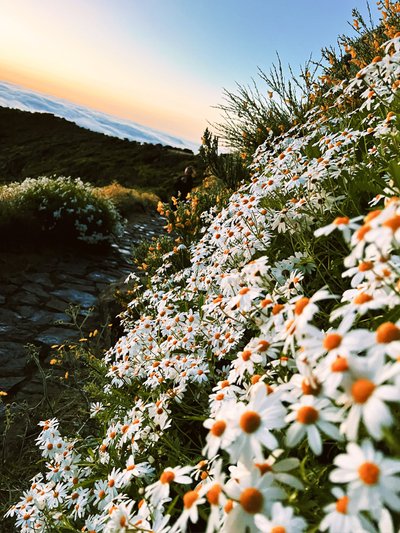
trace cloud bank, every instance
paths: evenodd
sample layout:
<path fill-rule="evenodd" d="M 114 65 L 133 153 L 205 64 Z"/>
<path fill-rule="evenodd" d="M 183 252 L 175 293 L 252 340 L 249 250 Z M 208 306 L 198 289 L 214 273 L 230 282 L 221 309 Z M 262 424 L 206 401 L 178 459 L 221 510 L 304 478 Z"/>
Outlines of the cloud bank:
<path fill-rule="evenodd" d="M 0 82 L 0 106 L 19 109 L 25 111 L 49 113 L 75 123 L 80 126 L 90 130 L 119 138 L 154 144 L 170 145 L 175 147 L 186 148 L 197 151 L 198 147 L 195 143 L 141 125 L 129 120 L 116 117 L 75 104 L 63 99 L 41 94 L 10 83 Z"/>

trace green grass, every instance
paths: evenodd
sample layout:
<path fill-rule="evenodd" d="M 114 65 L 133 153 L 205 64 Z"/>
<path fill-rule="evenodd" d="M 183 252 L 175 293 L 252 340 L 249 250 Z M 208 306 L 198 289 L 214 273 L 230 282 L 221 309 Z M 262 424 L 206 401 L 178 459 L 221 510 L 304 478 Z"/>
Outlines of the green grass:
<path fill-rule="evenodd" d="M 33 113 L 0 107 L 0 182 L 20 181 L 27 177 L 36 177 L 44 175 L 60 175 L 78 177 L 97 186 L 104 186 L 116 181 L 126 187 L 148 189 L 166 199 L 173 192 L 175 178 L 182 173 L 185 167 L 189 165 L 200 166 L 200 160 L 189 150 L 124 140 L 87 130 L 63 119 L 44 113 Z"/>

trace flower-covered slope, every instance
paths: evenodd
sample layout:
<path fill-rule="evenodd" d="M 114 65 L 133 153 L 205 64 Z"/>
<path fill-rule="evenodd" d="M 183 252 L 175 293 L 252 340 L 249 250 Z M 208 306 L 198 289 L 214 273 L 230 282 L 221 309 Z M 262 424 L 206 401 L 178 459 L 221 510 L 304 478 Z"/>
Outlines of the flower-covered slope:
<path fill-rule="evenodd" d="M 400 457 L 396 434 L 400 397 L 400 328 L 399 297 L 400 199 L 396 196 L 400 182 L 398 113 L 399 109 L 400 34 L 386 44 L 381 56 L 359 72 L 355 79 L 334 87 L 326 97 L 327 106 L 312 111 L 306 124 L 299 125 L 268 148 L 269 142 L 259 147 L 254 156 L 252 181 L 234 194 L 222 212 L 208 215 L 202 239 L 191 248 L 191 266 L 177 274 L 169 274 L 168 261 L 151 282 L 151 287 L 129 305 L 142 316 L 137 322 L 125 317 L 126 333 L 105 356 L 107 381 L 102 402 L 93 405 L 92 416 L 99 420 L 99 435 L 86 439 L 64 437 L 56 419 L 45 421 L 38 443 L 46 462 L 45 472 L 36 477 L 19 502 L 9 511 L 22 531 L 197 531 L 293 533 L 318 530 L 334 532 L 391 531 L 400 517 Z"/>

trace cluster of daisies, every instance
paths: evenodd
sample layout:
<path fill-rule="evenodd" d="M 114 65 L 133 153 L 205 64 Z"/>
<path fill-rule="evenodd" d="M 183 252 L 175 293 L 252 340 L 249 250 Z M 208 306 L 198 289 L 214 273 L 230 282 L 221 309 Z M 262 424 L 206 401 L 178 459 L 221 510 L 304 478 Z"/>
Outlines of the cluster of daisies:
<path fill-rule="evenodd" d="M 102 402 L 93 403 L 90 417 L 100 422 L 97 436 L 64 438 L 55 419 L 43 422 L 38 442 L 46 469 L 36 477 L 19 502 L 8 511 L 21 531 L 148 532 L 298 533 L 314 530 L 342 533 L 392 531 L 398 526 L 400 503 L 400 457 L 395 428 L 400 399 L 400 200 L 397 196 L 400 168 L 396 160 L 400 139 L 396 110 L 399 106 L 400 34 L 386 43 L 382 55 L 358 73 L 355 79 L 330 89 L 331 109 L 310 111 L 309 120 L 278 139 L 260 146 L 254 156 L 252 182 L 241 187 L 222 211 L 209 217 L 200 241 L 191 248 L 191 266 L 175 274 L 169 272 L 168 261 L 151 280 L 151 289 L 144 290 L 132 301 L 125 317 L 126 333 L 105 356 L 107 382 Z M 365 176 L 365 189 L 374 178 L 383 185 L 364 213 L 343 213 L 354 176 Z M 322 242 L 330 252 L 329 261 L 313 256 L 313 244 Z M 331 259 L 349 246 L 341 268 Z M 315 278 L 327 281 L 314 289 Z M 352 112 L 342 112 L 351 100 Z M 346 286 L 338 295 L 331 289 Z M 132 321 L 132 310 L 141 316 Z"/>

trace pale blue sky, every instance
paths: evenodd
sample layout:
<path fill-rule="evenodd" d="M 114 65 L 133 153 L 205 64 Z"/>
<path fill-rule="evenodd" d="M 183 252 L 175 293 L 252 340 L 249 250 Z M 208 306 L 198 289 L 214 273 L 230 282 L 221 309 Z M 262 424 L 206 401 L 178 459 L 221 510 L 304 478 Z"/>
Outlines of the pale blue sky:
<path fill-rule="evenodd" d="M 351 11 L 354 6 L 367 16 L 366 2 L 362 0 L 70 0 L 0 0 L 0 78 L 136 121 L 195 141 L 200 139 L 208 120 L 217 120 L 217 111 L 211 107 L 222 102 L 222 88 L 234 89 L 236 82 L 247 85 L 257 74 L 257 66 L 267 71 L 276 58 L 275 51 L 279 53 L 284 63 L 289 63 L 296 68 L 312 54 L 315 59 L 319 59 L 321 46 L 335 44 L 338 34 L 352 32 L 347 22 L 352 20 Z M 370 6 L 377 21 L 377 9 L 374 1 Z"/>

